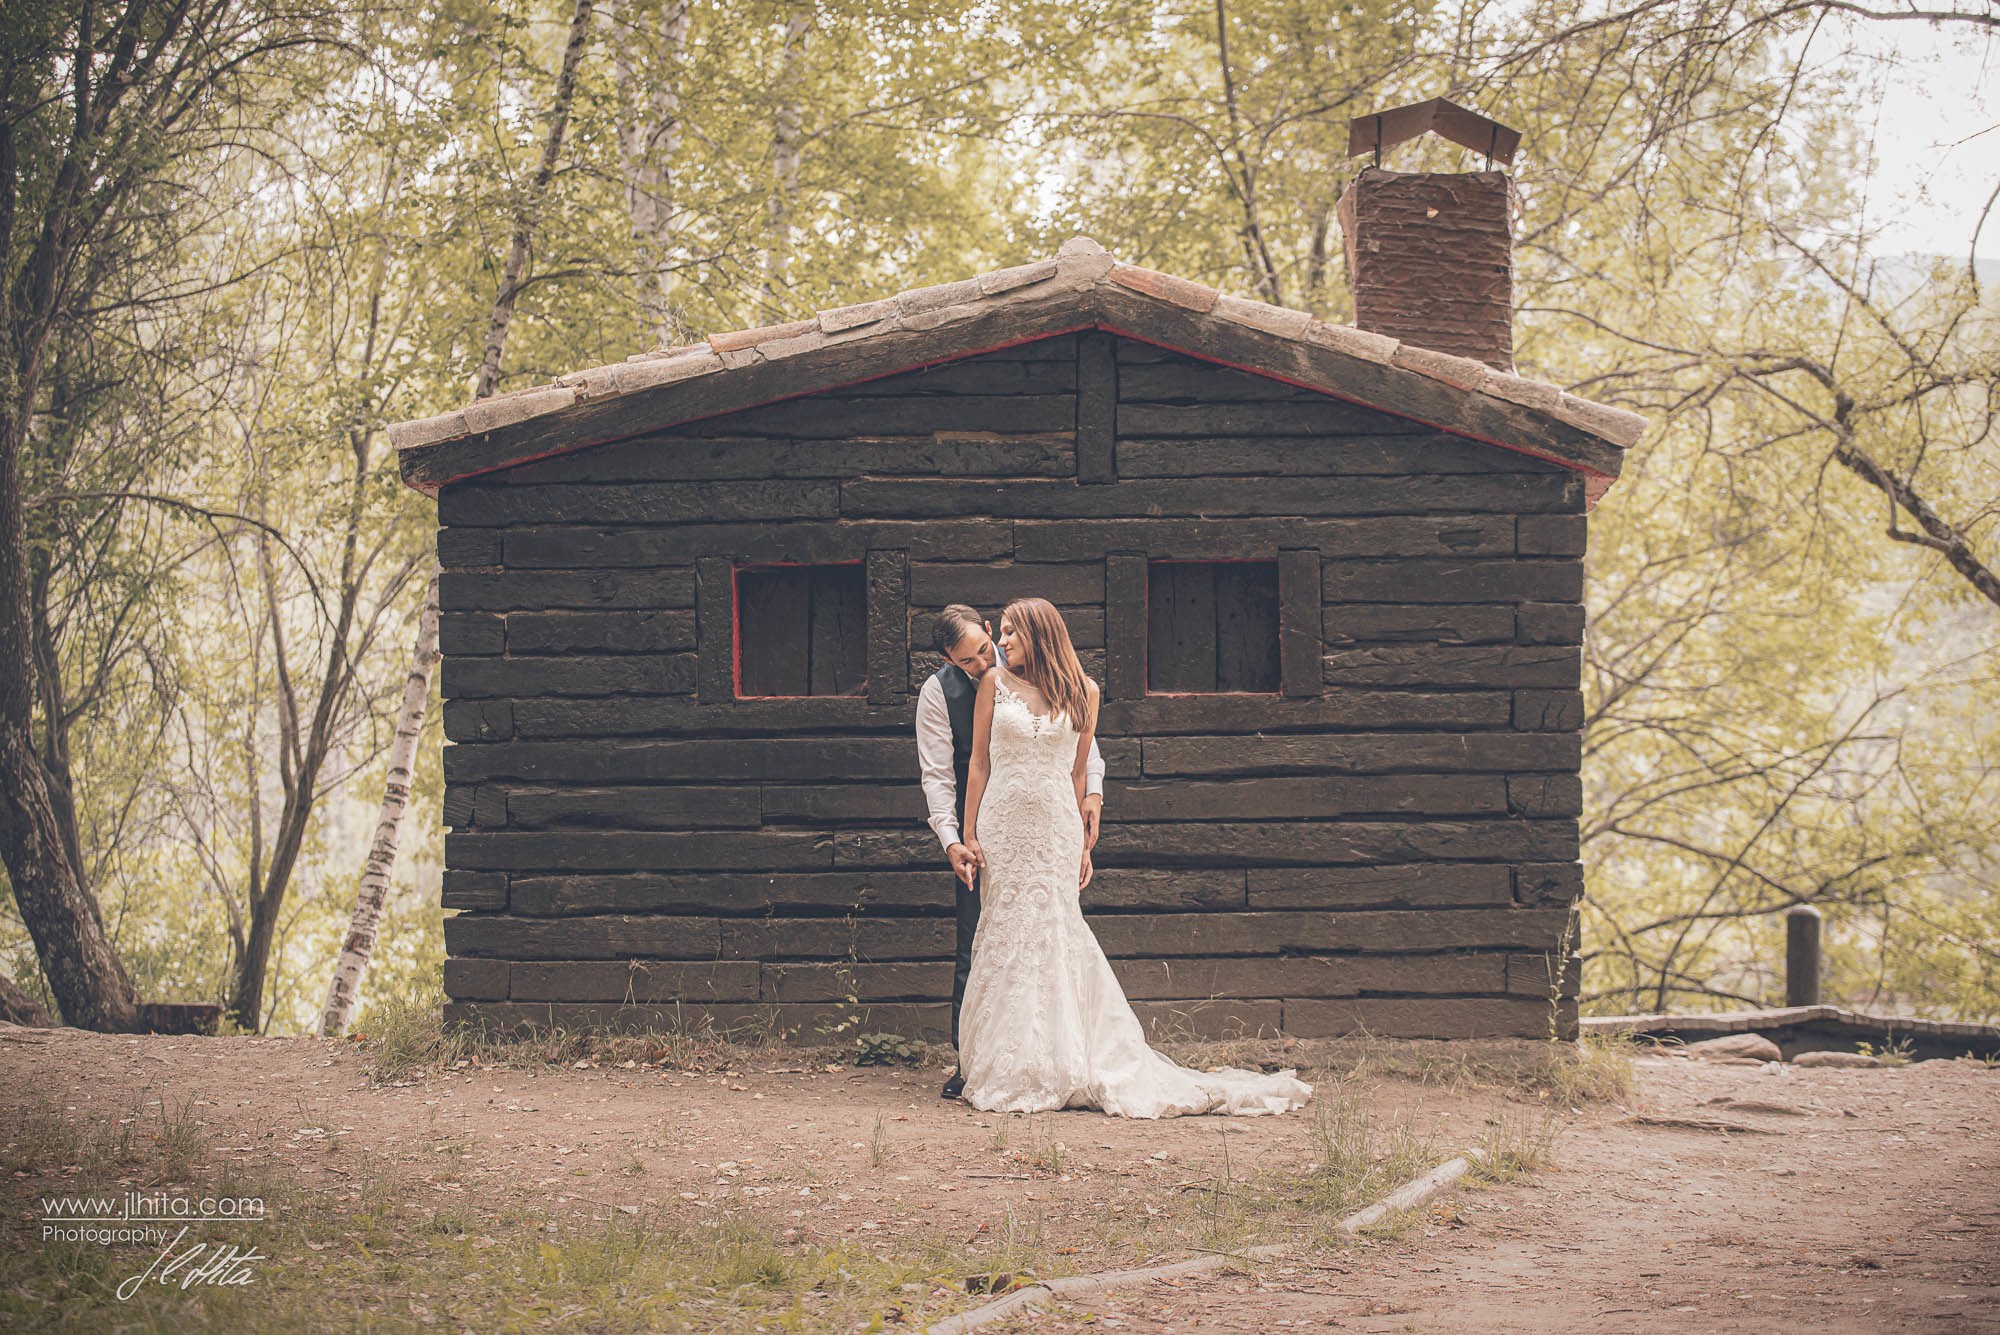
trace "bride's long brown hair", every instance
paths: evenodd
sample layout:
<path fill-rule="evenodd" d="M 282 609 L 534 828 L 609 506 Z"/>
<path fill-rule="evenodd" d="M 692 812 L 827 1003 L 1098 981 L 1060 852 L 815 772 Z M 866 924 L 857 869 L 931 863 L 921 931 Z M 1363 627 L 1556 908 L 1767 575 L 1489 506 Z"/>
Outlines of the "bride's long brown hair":
<path fill-rule="evenodd" d="M 1015 599 L 1003 608 L 1002 619 L 1011 622 L 1018 636 L 1025 639 L 1028 652 L 1025 667 L 1009 662 L 1008 669 L 1041 692 L 1052 714 L 1067 715 L 1072 727 L 1081 730 L 1088 715 L 1088 680 L 1060 612 L 1048 600 L 1037 597 Z"/>

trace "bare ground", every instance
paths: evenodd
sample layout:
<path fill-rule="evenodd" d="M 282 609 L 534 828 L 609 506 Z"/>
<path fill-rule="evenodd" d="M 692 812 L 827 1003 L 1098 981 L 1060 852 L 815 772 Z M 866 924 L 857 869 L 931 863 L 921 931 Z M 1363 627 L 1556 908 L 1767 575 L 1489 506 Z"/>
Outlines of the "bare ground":
<path fill-rule="evenodd" d="M 552 1223 L 743 1214 L 792 1248 L 847 1246 L 888 1257 L 922 1247 L 951 1260 L 873 1325 L 919 1322 L 973 1305 L 964 1277 L 1026 1269 L 1045 1274 L 1121 1268 L 1286 1236 L 1300 1240 L 1299 1257 L 1016 1319 L 1011 1329 L 1268 1330 L 1312 1326 L 1360 1330 L 2000 1330 L 2000 1071 L 1966 1059 L 1858 1071 L 1715 1065 L 1640 1056 L 1629 1095 L 1565 1108 L 1532 1082 L 1489 1077 L 1461 1045 L 1405 1045 L 1392 1057 L 1354 1045 L 1292 1049 L 1323 1093 L 1436 1160 L 1483 1141 L 1555 1136 L 1544 1165 L 1513 1182 L 1464 1189 L 1389 1235 L 1341 1245 L 1282 1195 L 1327 1151 L 1327 1121 L 1308 1116 L 1127 1122 L 1085 1112 L 995 1117 L 937 1097 L 942 1068 L 850 1067 L 813 1048 L 711 1049 L 688 1069 L 610 1064 L 432 1070 L 395 1085 L 375 1084 L 356 1046 L 301 1039 L 130 1038 L 0 1027 L 0 1128 L 53 1117 L 91 1128 L 179 1115 L 200 1125 L 195 1180 L 278 1181 L 327 1201 L 356 1203 L 385 1190 L 470 1232 L 517 1226 L 523 1208 Z M 4 1187 L 4 1247 L 27 1242 L 38 1195 L 79 1187 L 73 1164 L 18 1168 Z M 309 1272 L 354 1236 L 336 1231 L 284 1263 Z M 1756 1129 L 1688 1129 L 1678 1119 Z"/>

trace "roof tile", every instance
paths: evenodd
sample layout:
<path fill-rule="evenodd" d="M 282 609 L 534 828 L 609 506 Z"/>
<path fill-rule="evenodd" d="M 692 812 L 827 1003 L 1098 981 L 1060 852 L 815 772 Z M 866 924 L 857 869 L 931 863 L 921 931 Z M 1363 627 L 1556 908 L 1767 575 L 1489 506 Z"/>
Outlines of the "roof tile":
<path fill-rule="evenodd" d="M 1220 297 L 1214 308 L 1214 314 L 1231 322 L 1260 330 L 1283 338 L 1294 339 L 1303 335 L 1314 319 L 1309 312 L 1290 309 L 1224 294 Z"/>
<path fill-rule="evenodd" d="M 913 331 L 932 330 L 976 316 L 987 308 L 974 300 L 953 305 L 929 309 L 915 313 L 906 313 L 900 318 L 899 327 Z"/>
<path fill-rule="evenodd" d="M 977 300 L 982 295 L 979 277 L 975 277 L 919 288 L 898 294 L 892 298 L 900 312 L 907 316 L 931 310 Z"/>
<path fill-rule="evenodd" d="M 463 411 L 455 410 L 450 412 L 392 425 L 388 430 L 390 444 L 397 450 L 409 449 L 465 436 L 468 431 Z"/>
<path fill-rule="evenodd" d="M 1055 277 L 1059 271 L 1057 261 L 1052 258 L 1027 264 L 1005 268 L 981 276 L 977 279 L 978 289 L 982 294 L 990 296 Z"/>
<path fill-rule="evenodd" d="M 875 323 L 894 316 L 898 309 L 896 301 L 890 298 L 857 304 L 822 312 L 818 316 L 818 328 L 828 334 Z"/>
<path fill-rule="evenodd" d="M 1361 359 L 1385 365 L 1390 364 L 1399 344 L 1394 338 L 1345 325 L 1329 325 L 1316 321 L 1306 329 L 1305 337 L 1308 342 Z"/>
<path fill-rule="evenodd" d="M 1221 295 L 1215 289 L 1164 272 L 1123 264 L 1115 264 L 1109 272 L 1110 279 L 1132 289 L 1200 313 L 1206 313 L 1215 307 Z"/>
<path fill-rule="evenodd" d="M 1608 405 L 1600 404 L 1563 393 L 1559 404 L 1553 411 L 1553 415 L 1574 426 L 1622 448 L 1628 448 L 1637 443 L 1644 431 L 1646 419 L 1638 414 Z"/>
<path fill-rule="evenodd" d="M 1494 369 L 1478 360 L 1420 348 L 1404 343 L 1392 355 L 1390 364 L 1406 369 L 1416 371 L 1438 381 L 1463 389 L 1479 391 Z"/>
<path fill-rule="evenodd" d="M 571 387 L 558 385 L 479 400 L 461 410 L 468 434 L 477 434 L 570 406 L 576 401 L 577 395 Z"/>
<path fill-rule="evenodd" d="M 756 350 L 766 361 L 773 361 L 811 351 L 833 341 L 814 324 L 796 336 L 772 340 L 759 344 Z"/>
<path fill-rule="evenodd" d="M 618 368 L 616 377 L 619 393 L 629 393 L 670 383 L 722 369 L 724 359 L 705 351 L 699 354 L 686 355 L 640 363 L 629 363 Z"/>
<path fill-rule="evenodd" d="M 573 390 L 578 401 L 598 398 L 605 395 L 624 392 L 618 381 L 618 372 L 625 369 L 624 364 L 611 364 L 568 374 L 558 377 L 555 384 Z"/>
<path fill-rule="evenodd" d="M 734 351 L 776 339 L 791 338 L 818 327 L 816 319 L 763 326 L 710 335 L 707 341 L 713 351 L 719 354 Z"/>
<path fill-rule="evenodd" d="M 1563 393 L 1557 386 L 1493 370 L 1479 388 L 1486 394 L 1545 413 L 1554 413 L 1557 409 Z"/>

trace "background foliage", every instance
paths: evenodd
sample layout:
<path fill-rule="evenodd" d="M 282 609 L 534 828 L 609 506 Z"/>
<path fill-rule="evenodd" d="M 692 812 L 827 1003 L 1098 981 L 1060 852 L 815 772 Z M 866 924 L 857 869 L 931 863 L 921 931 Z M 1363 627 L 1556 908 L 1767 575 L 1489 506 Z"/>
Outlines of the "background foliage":
<path fill-rule="evenodd" d="M 1784 908 L 1811 901 L 1828 913 L 1831 1001 L 2000 1020 L 1999 600 L 1976 577 L 2000 548 L 1996 300 L 1960 257 L 1881 257 L 1857 222 L 1871 162 L 1852 130 L 1863 94 L 1842 51 L 1860 17 L 1747 1 L 1234 0 L 1230 3 L 613 0 L 436 0 L 386 7 L 304 6 L 223 5 L 238 21 L 319 34 L 260 54 L 190 137 L 163 144 L 133 200 L 90 252 L 95 296 L 59 330 L 23 478 L 54 692 L 41 721 L 62 735 L 90 884 L 144 997 L 232 998 L 254 898 L 289 810 L 302 831 L 255 1020 L 279 1033 L 311 1026 L 368 843 L 432 538 L 432 505 L 400 485 L 381 427 L 462 404 L 478 370 L 514 236 L 531 237 L 498 384 L 516 388 L 639 350 L 1013 263 L 1086 232 L 1121 257 L 1341 319 L 1350 308 L 1332 208 L 1344 182 L 1347 117 L 1445 92 L 1522 129 L 1517 353 L 1523 372 L 1646 413 L 1654 423 L 1592 523 L 1586 663 L 1586 1010 L 1777 1001 Z M 365 1007 L 429 986 L 441 955 L 435 710 Z M 536 181 L 567 40 L 587 28 L 565 136 L 544 186 Z M 0 909 L 0 971 L 34 986 L 35 956 L 8 898 Z M 1861 467 L 1872 463 L 1942 517 L 1954 540 L 1925 532 Z M 24 182 L 60 135 L 21 121 Z M 1454 148 L 1429 143 L 1396 166 L 1475 167 Z M 308 716 L 327 756 L 298 789 Z M 104 9 L 36 6 L 50 32 Z M 45 50 L 8 36 L 10 70 Z M 1974 13 L 1959 40 L 1991 40 Z"/>

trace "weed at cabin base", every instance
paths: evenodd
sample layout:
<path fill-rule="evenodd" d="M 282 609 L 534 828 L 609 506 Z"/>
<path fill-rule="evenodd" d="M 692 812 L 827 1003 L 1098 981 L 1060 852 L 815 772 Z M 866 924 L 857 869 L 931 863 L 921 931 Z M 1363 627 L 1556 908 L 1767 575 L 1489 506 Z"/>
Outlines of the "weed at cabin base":
<path fill-rule="evenodd" d="M 1910 1038 L 1904 1038 L 1877 1044 L 1864 1040 L 1857 1042 L 1856 1049 L 1862 1055 L 1874 1057 L 1885 1066 L 1906 1066 L 1915 1059 L 1914 1044 Z"/>
<path fill-rule="evenodd" d="M 657 1066 L 680 1070 L 725 1069 L 748 1054 L 783 1049 L 788 1055 L 822 1063 L 922 1066 L 937 1060 L 938 1045 L 890 1034 L 868 1034 L 847 1042 L 828 1034 L 821 1043 L 803 1043 L 775 1023 L 774 1012 L 765 1012 L 723 1030 L 707 1016 L 693 1010 L 673 1028 L 640 1027 L 625 1031 L 568 1029 L 553 1022 L 523 1030 L 489 1032 L 471 1025 L 443 1024 L 441 995 L 424 998 L 397 998 L 369 1011 L 345 1039 L 365 1051 L 370 1081 L 383 1085 L 412 1082 L 438 1072 L 465 1067 L 513 1067 L 597 1065 Z"/>

